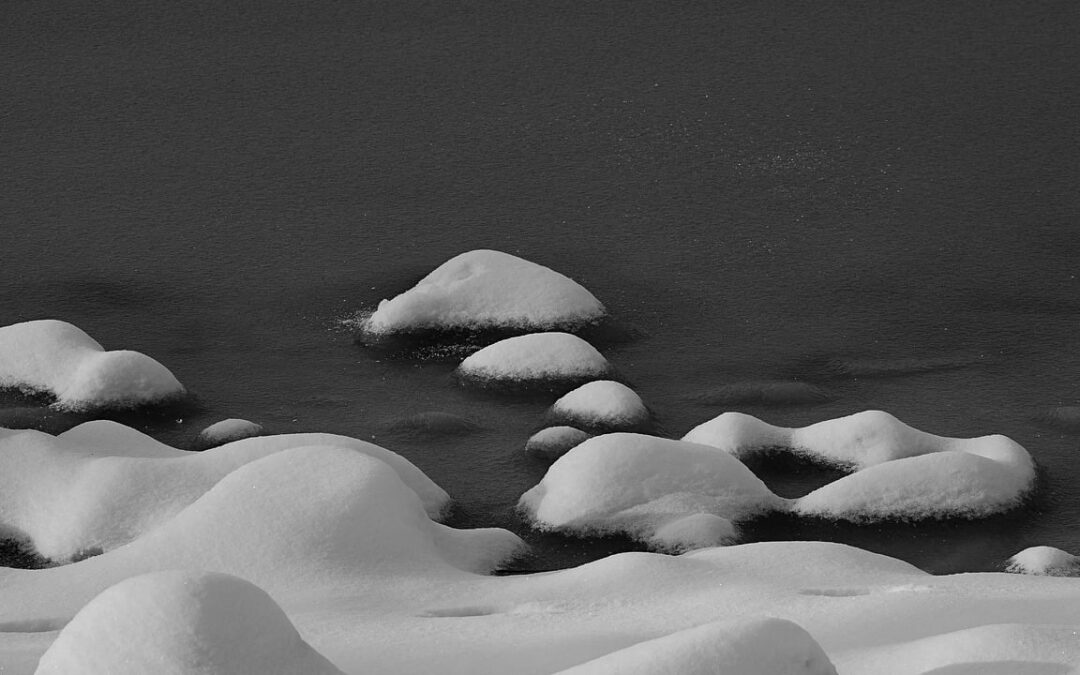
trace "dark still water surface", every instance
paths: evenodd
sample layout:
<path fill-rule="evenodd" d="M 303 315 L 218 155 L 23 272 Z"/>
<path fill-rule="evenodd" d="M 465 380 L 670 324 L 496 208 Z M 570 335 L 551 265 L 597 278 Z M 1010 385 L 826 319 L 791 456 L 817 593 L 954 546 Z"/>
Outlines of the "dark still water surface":
<path fill-rule="evenodd" d="M 1080 433 L 1038 421 L 1050 407 L 1080 405 L 1080 310 L 1078 10 L 1073 2 L 760 3 L 756 2 L 245 2 L 15 2 L 0 6 L 0 229 L 0 323 L 55 316 L 79 325 L 108 348 L 140 349 L 164 363 L 197 397 L 192 409 L 126 420 L 168 443 L 184 446 L 211 421 L 242 416 L 277 432 L 327 431 L 373 440 L 410 458 L 456 498 L 455 526 L 508 526 L 534 543 L 533 569 L 571 565 L 630 545 L 531 534 L 512 511 L 519 495 L 540 480 L 546 467 L 521 450 L 555 396 L 508 397 L 463 390 L 450 375 L 457 360 L 396 360 L 356 345 L 342 321 L 405 289 L 444 260 L 467 249 L 496 248 L 551 267 L 587 286 L 637 338 L 599 346 L 654 411 L 663 434 L 674 437 L 726 410 L 741 410 L 776 424 L 799 426 L 869 408 L 888 410 L 913 426 L 942 435 L 1008 434 L 1029 449 L 1041 468 L 1037 494 L 1023 509 L 985 520 L 861 527 L 779 519 L 747 525 L 744 539 L 831 539 L 894 555 L 936 572 L 991 570 L 1025 546 L 1047 544 L 1080 554 Z M 832 402 L 783 406 L 710 404 L 704 394 L 726 384 L 796 378 L 837 392 Z M 476 423 L 469 433 L 443 433 L 401 425 L 400 419 L 431 410 L 452 413 Z M 798 494 L 831 477 L 798 466 L 768 478 L 780 490 Z M 7 418 L 35 424 L 33 412 L 7 410 Z"/>

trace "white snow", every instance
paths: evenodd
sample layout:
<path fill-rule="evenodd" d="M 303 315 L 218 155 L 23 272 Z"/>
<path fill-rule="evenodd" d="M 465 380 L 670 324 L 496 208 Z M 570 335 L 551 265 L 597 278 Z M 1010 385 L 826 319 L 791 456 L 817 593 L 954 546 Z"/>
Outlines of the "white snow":
<path fill-rule="evenodd" d="M 543 458 L 554 459 L 563 455 L 571 449 L 593 436 L 584 431 L 570 426 L 555 426 L 543 429 L 531 436 L 527 441 L 525 447 L 526 453 Z"/>
<path fill-rule="evenodd" d="M 130 407 L 178 397 L 184 394 L 184 387 L 164 365 L 144 354 L 128 350 L 105 351 L 101 345 L 83 331 L 72 324 L 56 320 L 37 320 L 0 327 L 0 388 L 13 388 L 29 391 L 49 393 L 56 397 L 55 406 L 73 410 L 104 407 Z"/>
<path fill-rule="evenodd" d="M 523 335 L 499 341 L 471 355 L 460 364 L 458 371 L 464 377 L 478 380 L 497 381 L 563 380 L 602 376 L 610 370 L 608 362 L 594 347 L 584 340 L 571 334 L 559 332 L 547 332 Z"/>
<path fill-rule="evenodd" d="M 381 333 L 424 329 L 483 328 L 509 327 L 535 330 L 576 327 L 599 319 L 606 313 L 603 305 L 587 290 L 569 278 L 548 268 L 503 252 L 488 250 L 474 250 L 459 255 L 442 264 L 411 289 L 389 300 L 381 300 L 377 310 L 364 322 L 363 329 L 375 333 Z"/>
<path fill-rule="evenodd" d="M 559 398 L 552 407 L 552 413 L 558 418 L 589 425 L 602 425 L 610 427 L 634 427 L 649 421 L 649 412 L 639 396 L 630 388 L 619 382 L 608 380 L 599 380 L 584 384 Z"/>
<path fill-rule="evenodd" d="M 86 604 L 63 630 L 40 660 L 36 675 L 71 675 L 75 673 L 122 675 L 232 675 L 242 673 L 269 675 L 340 675 L 341 671 L 312 649 L 300 636 L 281 608 L 263 590 L 235 576 L 213 573 L 175 570 L 151 573 L 126 579 L 111 587 Z"/>
<path fill-rule="evenodd" d="M 64 561 L 84 553 L 111 549 L 135 538 L 176 515 L 232 471 L 249 462 L 289 448 L 318 445 L 340 447 L 370 455 L 390 464 L 406 484 L 422 498 L 425 507 L 434 518 L 440 516 L 450 498 L 407 459 L 379 446 L 355 439 L 329 434 L 296 434 L 244 439 L 200 453 L 189 453 L 166 446 L 135 430 L 113 422 L 98 421 L 86 423 L 56 437 L 41 432 L 0 430 L 0 532 L 26 540 L 37 553 L 49 559 Z"/>
<path fill-rule="evenodd" d="M 1059 576 L 1080 576 L 1080 557 L 1054 547 L 1046 546 L 1036 546 L 1027 548 L 1011 557 L 1008 561 L 1006 571 L 1021 574 Z"/>
<path fill-rule="evenodd" d="M 733 456 L 711 447 L 631 433 L 614 433 L 594 437 L 576 446 L 552 465 L 540 483 L 522 496 L 519 505 L 537 528 L 582 534 L 623 533 L 647 542 L 661 533 L 659 541 L 684 541 L 687 547 L 716 545 L 730 538 L 730 528 L 700 525 L 668 528 L 666 538 L 662 528 L 693 514 L 709 514 L 731 521 L 737 521 L 783 506 L 784 501 L 777 497 L 747 468 Z M 695 539 L 688 534 L 703 535 L 705 539 Z"/>
<path fill-rule="evenodd" d="M 201 431 L 196 440 L 197 445 L 206 448 L 237 440 L 261 435 L 263 431 L 262 426 L 248 420 L 229 418 L 210 425 Z"/>

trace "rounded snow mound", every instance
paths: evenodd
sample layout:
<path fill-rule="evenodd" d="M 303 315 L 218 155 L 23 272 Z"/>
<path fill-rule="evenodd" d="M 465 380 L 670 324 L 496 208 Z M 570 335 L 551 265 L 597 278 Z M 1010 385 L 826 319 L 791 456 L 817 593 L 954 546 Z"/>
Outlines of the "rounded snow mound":
<path fill-rule="evenodd" d="M 1006 571 L 1011 573 L 1050 576 L 1080 576 L 1080 556 L 1073 555 L 1060 549 L 1048 546 L 1037 546 L 1027 548 L 1008 559 Z"/>
<path fill-rule="evenodd" d="M 382 300 L 377 309 L 363 324 L 363 330 L 373 333 L 403 332 L 431 329 L 478 329 L 501 328 L 537 329 L 574 328 L 599 319 L 605 315 L 605 308 L 590 292 L 569 278 L 548 268 L 503 252 L 491 250 L 475 250 L 458 255 L 436 268 L 411 289 L 391 299 Z"/>
<path fill-rule="evenodd" d="M 552 407 L 552 413 L 555 417 L 586 425 L 617 428 L 624 427 L 638 427 L 648 422 L 650 416 L 648 410 L 638 395 L 626 385 L 610 380 L 598 380 L 583 385 L 559 398 Z"/>
<path fill-rule="evenodd" d="M 563 531 L 583 535 L 621 533 L 646 542 L 662 543 L 665 548 L 697 548 L 727 543 L 733 532 L 716 520 L 684 521 L 689 515 L 706 514 L 734 522 L 785 506 L 786 502 L 772 493 L 744 464 L 729 454 L 707 446 L 631 433 L 614 433 L 590 438 L 554 462 L 540 483 L 522 495 L 518 505 L 538 529 Z"/>
<path fill-rule="evenodd" d="M 1033 459 L 1023 447 L 1002 434 L 966 439 L 941 437 L 912 428 L 884 411 L 868 411 L 795 429 L 773 426 L 747 414 L 727 412 L 691 430 L 682 440 L 714 446 L 742 459 L 779 450 L 856 471 L 817 490 L 794 502 L 794 508 L 799 514 L 854 521 L 984 516 L 1017 506 L 1034 483 L 1035 473 Z"/>
<path fill-rule="evenodd" d="M 526 453 L 540 458 L 555 459 L 565 454 L 571 449 L 593 436 L 572 426 L 556 426 L 543 429 L 532 436 L 527 440 L 525 447 Z"/>
<path fill-rule="evenodd" d="M 835 675 L 837 671 L 819 644 L 801 627 L 790 621 L 773 618 L 716 621 L 643 642 L 562 671 L 558 675 L 665 675 L 671 673 L 682 675 L 714 675 L 718 673 L 745 675 Z"/>
<path fill-rule="evenodd" d="M 72 324 L 56 320 L 38 320 L 0 327 L 0 387 L 47 392 L 56 397 L 55 407 L 72 410 L 109 407 L 133 407 L 180 397 L 186 390 L 170 371 L 157 361 L 141 353 L 127 350 L 108 351 L 83 331 Z"/>
<path fill-rule="evenodd" d="M 204 449 L 213 447 L 241 439 L 261 436 L 264 428 L 260 425 L 243 419 L 229 418 L 210 425 L 201 431 L 195 442 L 196 447 Z"/>
<path fill-rule="evenodd" d="M 235 576 L 206 572 L 172 570 L 131 577 L 109 588 L 88 603 L 61 632 L 39 661 L 36 675 L 69 675 L 73 673 L 108 673 L 112 675 L 230 675 L 238 673 L 331 675 L 342 673 L 303 640 L 278 604 L 259 588 Z"/>
<path fill-rule="evenodd" d="M 546 332 L 525 335 L 502 340 L 482 349 L 464 360 L 458 368 L 459 375 L 467 379 L 491 382 L 530 382 L 550 380 L 562 381 L 601 376 L 610 371 L 610 364 L 589 342 L 571 334 L 560 332 Z"/>

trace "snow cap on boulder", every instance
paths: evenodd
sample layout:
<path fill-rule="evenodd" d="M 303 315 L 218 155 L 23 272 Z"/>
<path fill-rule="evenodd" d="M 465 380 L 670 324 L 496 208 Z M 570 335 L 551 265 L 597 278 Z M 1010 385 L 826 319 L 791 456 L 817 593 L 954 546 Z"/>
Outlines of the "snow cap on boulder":
<path fill-rule="evenodd" d="M 499 341 L 479 351 L 465 359 L 458 368 L 458 374 L 467 379 L 485 382 L 515 382 L 564 381 L 601 376 L 610 371 L 610 364 L 594 347 L 584 340 L 571 334 L 560 332 L 546 332 L 523 335 Z"/>
<path fill-rule="evenodd" d="M 608 380 L 597 380 L 583 385 L 566 394 L 557 400 L 552 407 L 552 413 L 555 417 L 587 425 L 620 428 L 624 430 L 644 425 L 649 420 L 649 412 L 639 396 L 630 388 L 619 382 Z"/>

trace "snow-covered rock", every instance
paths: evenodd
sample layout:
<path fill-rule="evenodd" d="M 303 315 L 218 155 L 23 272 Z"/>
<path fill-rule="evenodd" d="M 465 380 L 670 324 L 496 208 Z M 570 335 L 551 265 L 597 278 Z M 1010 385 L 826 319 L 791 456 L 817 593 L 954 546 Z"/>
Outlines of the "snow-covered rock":
<path fill-rule="evenodd" d="M 56 397 L 56 407 L 73 410 L 107 407 L 132 407 L 180 397 L 186 390 L 171 372 L 159 362 L 144 354 L 128 350 L 105 351 L 101 345 L 83 331 L 72 324 L 56 320 L 37 320 L 0 327 L 0 388 L 12 388 L 36 392 L 46 392 Z"/>
<path fill-rule="evenodd" d="M 526 453 L 543 459 L 556 459 L 592 436 L 585 431 L 569 426 L 556 426 L 543 429 L 532 435 L 527 441 L 525 447 Z"/>
<path fill-rule="evenodd" d="M 1008 561 L 1006 571 L 1021 574 L 1056 576 L 1080 576 L 1080 557 L 1054 547 L 1046 546 L 1037 546 L 1027 548 L 1011 557 Z"/>
<path fill-rule="evenodd" d="M 559 332 L 547 332 L 523 335 L 499 341 L 471 355 L 460 364 L 457 372 L 464 378 L 481 381 L 496 382 L 527 382 L 549 380 L 571 380 L 602 376 L 609 372 L 610 366 L 606 359 L 588 342 L 571 334 Z"/>
<path fill-rule="evenodd" d="M 122 545 L 173 517 L 231 472 L 252 461 L 289 448 L 318 445 L 340 447 L 377 458 L 391 465 L 405 483 L 419 496 L 431 517 L 440 517 L 450 498 L 412 463 L 393 452 L 364 441 L 331 434 L 296 434 L 244 439 L 200 453 L 179 451 L 125 426 L 113 422 L 97 421 L 82 425 L 56 437 L 41 432 L 0 430 L 0 533 L 26 541 L 35 552 L 58 562 Z"/>
<path fill-rule="evenodd" d="M 39 662 L 36 675 L 108 674 L 113 675 L 233 675 L 238 673 L 340 675 L 341 671 L 314 650 L 301 637 L 280 607 L 263 590 L 233 575 L 176 570 L 151 573 L 126 579 L 96 596 L 67 624 Z"/>
<path fill-rule="evenodd" d="M 707 446 L 630 433 L 614 433 L 595 437 L 578 445 L 551 465 L 541 482 L 523 495 L 518 504 L 536 528 L 587 535 L 619 532 L 647 542 L 660 535 L 659 541 L 684 542 L 686 548 L 718 545 L 730 538 L 730 528 L 718 527 L 715 520 L 706 528 L 701 522 L 683 527 L 672 524 L 694 514 L 709 514 L 733 522 L 785 506 L 785 501 L 773 494 L 745 465 L 729 454 Z M 702 535 L 703 539 L 694 539 L 690 534 Z"/>
<path fill-rule="evenodd" d="M 201 431 L 194 442 L 198 449 L 205 449 L 241 439 L 255 437 L 263 434 L 263 426 L 247 420 L 230 418 L 210 425 Z"/>
<path fill-rule="evenodd" d="M 713 622 L 642 642 L 561 672 L 557 675 L 709 675 L 730 673 L 740 675 L 836 675 L 836 670 L 821 647 L 804 629 L 790 621 L 772 618 L 753 620 L 724 620 Z"/>
<path fill-rule="evenodd" d="M 461 329 L 512 328 L 533 330 L 574 328 L 599 319 L 606 313 L 603 305 L 587 290 L 569 278 L 548 268 L 503 252 L 488 250 L 474 250 L 459 255 L 442 264 L 411 289 L 391 299 L 381 301 L 377 309 L 363 324 L 363 330 L 373 333 L 412 331 L 428 329 Z"/>
<path fill-rule="evenodd" d="M 569 392 L 557 400 L 552 407 L 552 414 L 557 418 L 584 425 L 614 428 L 633 428 L 645 424 L 649 418 L 649 412 L 639 396 L 630 388 L 621 383 L 609 380 L 600 380 L 587 383 Z"/>

